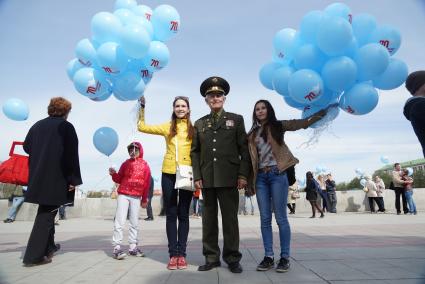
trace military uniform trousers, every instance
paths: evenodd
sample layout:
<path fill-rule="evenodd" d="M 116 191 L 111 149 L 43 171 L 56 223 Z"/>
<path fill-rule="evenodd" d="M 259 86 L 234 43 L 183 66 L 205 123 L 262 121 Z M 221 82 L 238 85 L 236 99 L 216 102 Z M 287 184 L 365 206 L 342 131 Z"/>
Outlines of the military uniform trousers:
<path fill-rule="evenodd" d="M 219 187 L 215 188 L 204 188 L 202 192 L 204 205 L 202 215 L 202 230 L 203 254 L 205 257 L 207 263 L 220 261 L 220 249 L 218 245 L 219 228 L 218 223 L 218 204 L 220 207 L 222 220 L 223 236 L 223 253 L 222 258 L 227 264 L 239 262 L 243 255 L 239 251 L 239 229 L 237 212 L 238 214 L 239 193 L 237 189 L 233 187 Z"/>

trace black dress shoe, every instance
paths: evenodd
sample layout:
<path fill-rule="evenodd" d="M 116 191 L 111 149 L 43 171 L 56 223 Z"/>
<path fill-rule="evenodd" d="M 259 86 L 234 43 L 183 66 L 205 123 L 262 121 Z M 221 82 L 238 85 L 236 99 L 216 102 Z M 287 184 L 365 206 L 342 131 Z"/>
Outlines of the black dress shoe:
<path fill-rule="evenodd" d="M 47 257 L 51 259 L 52 257 L 53 259 L 54 254 L 58 251 L 60 250 L 61 246 L 60 244 L 55 244 L 55 247 L 52 249 L 50 251 L 47 256 Z"/>
<path fill-rule="evenodd" d="M 147 221 L 152 221 L 155 219 L 152 217 L 148 217 L 143 220 Z"/>
<path fill-rule="evenodd" d="M 208 271 L 216 267 L 220 267 L 221 266 L 221 262 L 219 261 L 215 262 L 208 262 L 203 265 L 202 265 L 198 267 L 198 271 Z"/>
<path fill-rule="evenodd" d="M 239 262 L 234 262 L 236 263 L 230 263 L 229 266 L 229 270 L 233 273 L 242 273 L 243 270 L 242 267 Z"/>

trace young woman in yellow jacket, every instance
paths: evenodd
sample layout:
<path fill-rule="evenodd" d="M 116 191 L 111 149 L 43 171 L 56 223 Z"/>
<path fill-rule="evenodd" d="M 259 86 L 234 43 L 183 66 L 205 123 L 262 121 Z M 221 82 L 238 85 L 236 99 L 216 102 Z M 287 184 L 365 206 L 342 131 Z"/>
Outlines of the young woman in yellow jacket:
<path fill-rule="evenodd" d="M 166 143 L 166 151 L 162 166 L 162 176 L 161 183 L 163 194 L 164 206 L 166 214 L 166 230 L 167 234 L 170 259 L 167 268 L 171 270 L 187 268 L 186 257 L 186 249 L 189 230 L 189 209 L 193 194 L 191 191 L 176 189 L 175 187 L 177 162 L 180 165 L 191 165 L 190 152 L 194 128 L 190 120 L 190 110 L 189 99 L 186 97 L 176 97 L 173 102 L 173 111 L 171 121 L 157 125 L 147 125 L 145 122 L 145 99 L 143 96 L 140 100 L 141 105 L 138 124 L 138 130 L 144 133 L 164 136 Z M 177 152 L 178 161 L 176 161 L 176 148 Z"/>

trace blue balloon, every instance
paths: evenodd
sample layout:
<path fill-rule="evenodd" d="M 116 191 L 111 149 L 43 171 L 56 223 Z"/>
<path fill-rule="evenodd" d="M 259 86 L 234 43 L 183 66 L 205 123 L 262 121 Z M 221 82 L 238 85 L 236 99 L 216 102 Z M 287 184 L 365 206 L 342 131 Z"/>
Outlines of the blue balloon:
<path fill-rule="evenodd" d="M 114 41 L 118 40 L 122 25 L 119 19 L 114 14 L 107 12 L 99 12 L 93 16 L 91 23 L 91 27 L 92 35 L 93 40 L 101 44 L 110 41 Z"/>
<path fill-rule="evenodd" d="M 355 173 L 359 176 L 363 176 L 365 174 L 364 170 L 360 168 L 356 168 L 355 171 Z"/>
<path fill-rule="evenodd" d="M 383 164 L 389 164 L 389 158 L 386 156 L 381 156 L 380 159 Z"/>
<path fill-rule="evenodd" d="M 152 40 L 154 36 L 153 26 L 151 22 L 145 18 L 140 16 L 134 16 L 129 24 L 136 24 L 134 25 L 142 26 L 147 33 L 149 34 L 150 40 Z"/>
<path fill-rule="evenodd" d="M 288 60 L 292 59 L 297 48 L 300 44 L 300 36 L 298 35 L 296 30 L 289 28 L 284 28 L 276 33 L 273 39 L 273 45 L 275 54 L 280 58 Z"/>
<path fill-rule="evenodd" d="M 414 171 L 413 172 L 413 168 L 409 167 L 406 168 L 406 169 L 408 172 L 408 176 L 412 176 Z"/>
<path fill-rule="evenodd" d="M 366 181 L 363 177 L 360 181 L 360 184 L 364 187 L 366 185 Z"/>
<path fill-rule="evenodd" d="M 317 44 L 320 49 L 326 54 L 330 56 L 341 55 L 349 46 L 353 39 L 353 33 L 352 28 L 349 22 L 341 17 L 335 17 L 324 15 L 318 29 L 317 36 Z"/>
<path fill-rule="evenodd" d="M 357 40 L 359 46 L 363 46 L 365 44 L 369 43 L 369 39 L 371 32 L 372 31 L 376 29 L 377 23 L 375 17 L 369 14 L 365 13 L 361 14 L 359 14 L 353 17 L 352 26 L 354 35 Z"/>
<path fill-rule="evenodd" d="M 341 92 L 336 92 L 326 89 L 323 95 L 317 100 L 312 103 L 312 105 L 324 108 L 332 104 L 338 104 L 339 102 L 339 98 L 341 94 Z"/>
<path fill-rule="evenodd" d="M 387 25 L 383 25 L 385 26 L 378 26 L 371 34 L 368 42 L 381 44 L 383 46 L 387 49 L 390 55 L 394 55 L 397 51 L 399 48 L 401 44 L 401 34 L 400 34 L 399 30 L 394 27 Z"/>
<path fill-rule="evenodd" d="M 295 108 L 299 110 L 303 110 L 306 106 L 306 104 L 300 103 L 296 101 L 289 96 L 284 96 L 283 98 L 286 104 L 290 106 L 291 107 Z"/>
<path fill-rule="evenodd" d="M 118 95 L 121 98 L 127 100 L 137 100 L 142 96 L 145 89 L 145 84 L 141 76 L 135 73 L 131 72 L 127 72 L 119 76 L 114 79 L 113 87 L 112 89 L 114 94 Z"/>
<path fill-rule="evenodd" d="M 136 7 L 137 7 L 137 1 L 135 0 L 116 0 L 114 5 L 114 9 L 116 10 L 121 9 L 132 9 Z"/>
<path fill-rule="evenodd" d="M 301 40 L 306 43 L 316 44 L 317 42 L 316 37 L 317 31 L 322 19 L 324 13 L 322 11 L 318 10 L 314 10 L 309 12 L 302 18 L 299 31 Z"/>
<path fill-rule="evenodd" d="M 272 86 L 275 91 L 279 94 L 283 96 L 289 96 L 288 84 L 290 76 L 295 72 L 294 68 L 288 66 L 284 66 L 284 67 L 279 68 L 274 71 L 272 81 Z"/>
<path fill-rule="evenodd" d="M 112 94 L 112 92 L 108 92 L 101 96 L 93 98 L 89 98 L 93 101 L 97 102 L 106 101 Z"/>
<path fill-rule="evenodd" d="M 408 68 L 406 64 L 401 60 L 396 58 L 390 57 L 389 64 L 387 68 L 382 74 L 377 77 L 373 78 L 373 85 L 377 88 L 383 90 L 389 90 L 394 89 L 402 85 L 405 81 L 408 75 Z"/>
<path fill-rule="evenodd" d="M 330 16 L 336 17 L 340 17 L 344 19 L 350 23 L 352 22 L 352 15 L 350 7 L 345 4 L 341 3 L 334 3 L 329 5 L 325 8 L 324 13 Z"/>
<path fill-rule="evenodd" d="M 378 76 L 384 72 L 387 68 L 389 64 L 389 60 L 390 56 L 386 48 L 379 44 L 375 43 L 371 43 L 360 47 L 355 58 L 358 70 L 358 80 L 363 81 L 370 80 Z"/>
<path fill-rule="evenodd" d="M 259 76 L 260 81 L 264 87 L 268 88 L 266 89 L 274 90 L 273 87 L 273 77 L 276 70 L 281 67 L 281 65 L 275 62 L 270 62 L 266 64 L 260 69 Z"/>
<path fill-rule="evenodd" d="M 18 121 L 22 121 L 27 120 L 27 119 L 29 115 L 29 108 L 27 104 L 22 100 L 17 98 L 10 98 L 3 104 L 2 109 L 5 116 L 12 120 Z"/>
<path fill-rule="evenodd" d="M 349 88 L 355 83 L 357 76 L 357 67 L 355 62 L 351 58 L 344 56 L 339 57 L 335 57 L 328 60 L 324 66 L 321 73 L 325 87 L 333 91 L 340 92 Z"/>
<path fill-rule="evenodd" d="M 84 67 L 85 67 L 77 58 L 73 58 L 75 59 L 70 60 L 67 65 L 66 72 L 67 70 L 67 74 L 71 81 L 73 78 L 76 72 L 80 69 Z"/>
<path fill-rule="evenodd" d="M 111 86 L 104 76 L 101 72 L 92 68 L 84 67 L 76 72 L 73 78 L 74 85 L 77 91 L 81 94 L 89 98 L 103 97 L 104 96 L 111 93 Z"/>
<path fill-rule="evenodd" d="M 117 75 L 121 73 L 125 70 L 128 63 L 129 57 L 125 53 L 121 46 L 114 42 L 106 42 L 100 46 L 97 50 L 97 55 L 99 64 L 101 68 L 106 75 Z"/>
<path fill-rule="evenodd" d="M 97 61 L 96 56 L 97 56 L 95 47 L 93 45 L 90 41 L 90 40 L 86 38 L 87 39 L 83 39 L 78 42 L 75 51 L 76 57 L 79 59 L 80 63 L 87 67 L 92 67 L 97 64 Z"/>
<path fill-rule="evenodd" d="M 116 149 L 118 145 L 118 135 L 115 130 L 109 127 L 102 127 L 98 129 L 97 129 L 93 136 L 93 143 L 96 149 L 103 154 L 107 156 L 110 156 Z"/>
<path fill-rule="evenodd" d="M 177 34 L 180 28 L 180 17 L 176 9 L 169 5 L 160 5 L 154 9 L 153 14 L 151 20 L 154 30 L 154 37 L 155 39 L 163 42 L 167 41 L 173 37 Z"/>
<path fill-rule="evenodd" d="M 138 16 L 144 17 L 146 20 L 150 21 L 151 17 L 153 13 L 152 9 L 149 6 L 145 5 L 139 5 L 133 8 L 132 9 L 133 13 L 137 15 Z"/>
<path fill-rule="evenodd" d="M 291 75 L 288 85 L 289 94 L 294 100 L 304 104 L 309 104 L 319 99 L 323 95 L 324 91 L 324 87 L 323 82 L 319 74 L 312 70 L 307 69 L 303 69 L 297 71 Z"/>
<path fill-rule="evenodd" d="M 342 109 L 348 113 L 355 115 L 362 115 L 366 114 L 370 112 L 377 106 L 379 98 L 378 93 L 374 87 L 369 84 L 363 83 L 359 83 L 354 85 L 351 89 L 347 91 L 341 96 L 339 104 L 341 109 Z"/>
<path fill-rule="evenodd" d="M 123 8 L 119 8 L 121 9 L 118 9 L 113 13 L 121 22 L 123 26 L 125 26 L 134 21 L 134 19 L 136 16 L 131 10 Z"/>
<path fill-rule="evenodd" d="M 145 56 L 148 52 L 150 46 L 151 38 L 149 34 L 143 26 L 138 24 L 129 24 L 123 28 L 121 34 L 120 38 L 121 46 L 125 53 L 129 56 L 135 58 L 141 58 Z"/>
<path fill-rule="evenodd" d="M 145 57 L 143 57 L 143 62 L 148 70 L 151 72 L 155 72 L 159 71 L 165 67 L 167 66 L 169 60 L 170 54 L 168 49 L 166 45 L 163 43 L 159 41 L 151 41 L 148 51 Z"/>
<path fill-rule="evenodd" d="M 305 183 L 305 179 L 297 179 L 298 184 L 300 187 L 304 187 Z"/>
<path fill-rule="evenodd" d="M 294 58 L 294 66 L 298 69 L 310 69 L 315 71 L 320 72 L 326 60 L 326 55 L 318 48 L 312 44 L 305 44 L 300 46 L 295 53 Z"/>

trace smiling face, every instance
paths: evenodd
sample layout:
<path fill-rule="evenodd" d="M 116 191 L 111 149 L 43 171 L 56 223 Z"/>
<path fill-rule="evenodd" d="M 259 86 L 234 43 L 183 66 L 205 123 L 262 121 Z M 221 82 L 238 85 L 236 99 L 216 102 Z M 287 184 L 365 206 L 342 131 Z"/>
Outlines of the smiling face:
<path fill-rule="evenodd" d="M 139 148 L 138 148 L 134 146 L 130 146 L 129 148 L 128 146 L 128 151 L 130 158 L 134 159 L 138 157 L 139 157 L 140 153 L 140 152 Z"/>
<path fill-rule="evenodd" d="M 208 105 L 212 111 L 216 112 L 220 111 L 223 107 L 226 98 L 221 92 L 219 93 L 208 93 L 210 94 L 206 95 L 205 100 Z"/>
<path fill-rule="evenodd" d="M 260 102 L 256 104 L 255 109 L 255 114 L 256 118 L 259 122 L 263 124 L 263 123 L 267 121 L 267 108 L 264 102 Z"/>
<path fill-rule="evenodd" d="M 181 99 L 177 99 L 174 104 L 173 108 L 174 114 L 175 114 L 177 118 L 182 119 L 182 118 L 186 118 L 190 110 L 189 109 L 188 105 L 185 100 Z"/>

